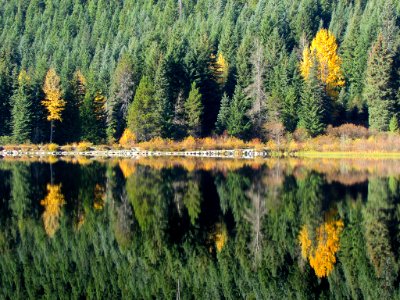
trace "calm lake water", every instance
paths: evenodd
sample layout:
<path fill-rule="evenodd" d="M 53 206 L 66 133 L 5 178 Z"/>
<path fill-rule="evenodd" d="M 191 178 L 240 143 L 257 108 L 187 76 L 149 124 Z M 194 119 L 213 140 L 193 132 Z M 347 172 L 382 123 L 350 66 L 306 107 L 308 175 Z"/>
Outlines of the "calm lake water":
<path fill-rule="evenodd" d="M 337 160 L 329 159 L 240 161 L 236 160 L 168 159 L 113 160 L 95 161 L 84 158 L 61 161 L 51 158 L 46 161 L 24 160 L 0 160 L 0 299 L 50 298 L 203 299 L 286 299 L 345 298 L 390 299 L 399 298 L 400 192 L 400 160 Z"/>

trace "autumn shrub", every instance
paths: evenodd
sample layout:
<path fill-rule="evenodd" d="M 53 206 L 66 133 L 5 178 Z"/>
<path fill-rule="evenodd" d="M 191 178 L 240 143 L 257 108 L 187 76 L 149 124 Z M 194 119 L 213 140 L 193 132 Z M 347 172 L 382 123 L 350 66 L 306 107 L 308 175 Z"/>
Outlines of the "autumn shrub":
<path fill-rule="evenodd" d="M 76 145 L 76 149 L 81 152 L 82 152 L 90 150 L 93 145 L 92 143 L 84 141 L 80 142 L 79 142 L 77 146 Z"/>
<path fill-rule="evenodd" d="M 66 144 L 68 145 L 64 145 L 60 147 L 60 150 L 66 152 L 70 152 L 74 151 L 75 147 L 75 146 L 71 144 Z"/>
<path fill-rule="evenodd" d="M 183 150 L 192 150 L 196 149 L 196 139 L 194 137 L 190 136 L 180 142 L 180 148 Z"/>
<path fill-rule="evenodd" d="M 17 146 L 20 148 L 18 149 L 25 152 L 38 150 L 40 148 L 36 145 L 32 144 L 22 144 Z"/>
<path fill-rule="evenodd" d="M 141 142 L 138 144 L 139 148 L 146 150 L 153 151 L 157 151 L 155 150 L 161 151 L 165 149 L 166 148 L 165 146 L 166 140 L 164 140 L 160 137 L 157 137 L 150 140 L 149 141 Z"/>
<path fill-rule="evenodd" d="M 264 150 L 265 146 L 261 141 L 260 139 L 256 138 L 254 139 L 253 139 L 247 143 L 247 146 L 254 149 L 256 151 L 260 151 Z"/>
<path fill-rule="evenodd" d="M 14 144 L 7 144 L 2 147 L 4 149 L 2 150 L 11 151 L 19 150 L 19 146 Z"/>
<path fill-rule="evenodd" d="M 362 126 L 360 126 L 352 124 L 343 124 L 343 125 L 336 127 L 328 126 L 327 130 L 327 134 L 334 137 L 338 137 L 344 139 L 352 139 L 363 138 L 367 138 L 369 134 L 368 129 Z"/>
<path fill-rule="evenodd" d="M 236 149 L 247 148 L 246 145 L 246 143 L 244 141 L 234 137 L 229 137 L 223 140 L 222 148 L 229 149 Z"/>
<path fill-rule="evenodd" d="M 113 148 L 108 145 L 96 145 L 95 150 L 100 151 L 107 151 Z"/>
<path fill-rule="evenodd" d="M 200 144 L 201 144 L 200 147 L 201 149 L 210 150 L 216 149 L 218 148 L 217 143 L 218 141 L 216 139 L 209 137 L 205 137 L 207 138 L 201 139 Z"/>
<path fill-rule="evenodd" d="M 59 145 L 58 145 L 54 143 L 49 143 L 51 144 L 47 144 L 43 145 L 42 150 L 48 151 L 50 152 L 54 152 L 59 150 Z"/>
<path fill-rule="evenodd" d="M 123 133 L 119 141 L 119 144 L 124 147 L 129 147 L 133 146 L 136 142 L 136 136 L 128 127 Z"/>
<path fill-rule="evenodd" d="M 293 133 L 293 137 L 296 142 L 302 142 L 308 139 L 310 136 L 304 128 L 297 128 Z"/>

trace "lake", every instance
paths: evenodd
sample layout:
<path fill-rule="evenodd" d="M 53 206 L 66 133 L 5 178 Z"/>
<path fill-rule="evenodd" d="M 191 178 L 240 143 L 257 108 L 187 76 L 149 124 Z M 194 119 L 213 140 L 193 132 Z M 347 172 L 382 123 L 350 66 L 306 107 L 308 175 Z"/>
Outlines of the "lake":
<path fill-rule="evenodd" d="M 159 158 L 94 160 L 82 157 L 59 160 L 51 157 L 44 159 L 0 159 L 0 299 L 61 298 L 194 299 L 244 298 L 249 299 L 277 299 L 354 298 L 383 299 L 399 297 L 400 191 L 400 160 L 378 159 L 273 159 L 246 160 L 171 158 Z"/>

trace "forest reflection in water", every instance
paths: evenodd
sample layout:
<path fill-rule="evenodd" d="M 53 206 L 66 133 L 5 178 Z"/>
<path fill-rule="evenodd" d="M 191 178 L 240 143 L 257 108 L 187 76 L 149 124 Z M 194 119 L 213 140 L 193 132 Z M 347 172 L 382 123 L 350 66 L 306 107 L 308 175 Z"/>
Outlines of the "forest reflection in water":
<path fill-rule="evenodd" d="M 56 295 L 60 298 L 173 298 L 178 294 L 183 298 L 305 298 L 395 298 L 399 296 L 400 188 L 400 160 L 298 159 L 234 160 L 150 158 L 99 161 L 85 158 L 39 159 L 0 159 L 0 298 L 36 298 Z"/>

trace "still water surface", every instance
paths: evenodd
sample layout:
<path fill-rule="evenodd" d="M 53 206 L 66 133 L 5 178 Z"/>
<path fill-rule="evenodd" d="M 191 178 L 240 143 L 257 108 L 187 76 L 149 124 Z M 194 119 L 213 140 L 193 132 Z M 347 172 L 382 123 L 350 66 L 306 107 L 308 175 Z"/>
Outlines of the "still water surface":
<path fill-rule="evenodd" d="M 400 160 L 284 160 L 272 159 L 261 161 L 174 159 L 109 160 L 97 161 L 82 158 L 66 161 L 0 160 L 0 299 L 59 298 L 194 299 L 242 298 L 247 299 L 285 299 L 345 298 L 390 299 L 399 297 L 400 193 Z"/>

